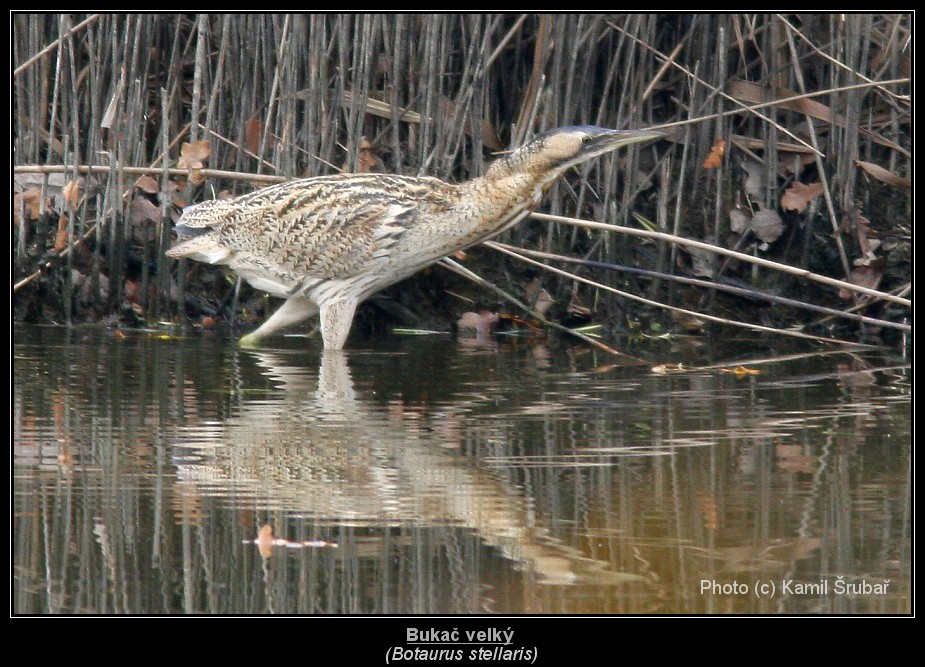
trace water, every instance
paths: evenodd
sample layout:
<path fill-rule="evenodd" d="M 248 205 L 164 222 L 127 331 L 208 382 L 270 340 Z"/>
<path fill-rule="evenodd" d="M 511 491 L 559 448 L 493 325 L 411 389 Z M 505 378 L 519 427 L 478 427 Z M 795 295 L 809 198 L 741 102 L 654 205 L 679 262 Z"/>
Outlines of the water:
<path fill-rule="evenodd" d="M 214 335 L 172 336 L 154 333 L 17 327 L 14 332 L 13 431 L 13 612 L 18 614 L 173 613 L 266 614 L 625 614 L 802 613 L 893 614 L 911 611 L 911 368 L 892 352 L 807 355 L 761 364 L 759 355 L 693 348 L 653 347 L 645 356 L 714 368 L 661 375 L 581 347 L 519 344 L 468 348 L 447 337 L 392 339 L 340 354 L 323 353 L 305 339 L 279 339 L 279 350 L 245 351 Z M 747 356 L 757 374 L 727 372 Z"/>

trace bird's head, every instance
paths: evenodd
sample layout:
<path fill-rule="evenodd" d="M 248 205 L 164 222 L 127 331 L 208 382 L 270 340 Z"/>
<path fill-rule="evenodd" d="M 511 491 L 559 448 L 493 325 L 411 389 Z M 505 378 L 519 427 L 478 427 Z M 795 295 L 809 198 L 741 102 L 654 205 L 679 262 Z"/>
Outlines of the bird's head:
<path fill-rule="evenodd" d="M 662 138 L 665 134 L 656 130 L 616 130 L 592 126 L 571 126 L 548 131 L 536 137 L 526 148 L 535 147 L 537 154 L 549 160 L 549 168 L 561 171 L 606 153 L 631 144 Z"/>
<path fill-rule="evenodd" d="M 616 130 L 592 126 L 570 126 L 547 131 L 535 137 L 532 141 L 517 149 L 498 162 L 506 162 L 503 166 L 513 171 L 520 170 L 532 171 L 545 181 L 550 182 L 572 167 L 603 154 L 631 144 L 662 138 L 665 133 L 655 130 Z"/>

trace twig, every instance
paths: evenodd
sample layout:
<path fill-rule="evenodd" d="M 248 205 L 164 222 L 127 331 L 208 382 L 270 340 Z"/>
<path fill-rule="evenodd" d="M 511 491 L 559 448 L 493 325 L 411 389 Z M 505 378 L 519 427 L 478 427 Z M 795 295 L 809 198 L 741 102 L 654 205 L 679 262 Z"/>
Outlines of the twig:
<path fill-rule="evenodd" d="M 901 297 L 902 296 L 909 293 L 912 284 L 908 283 L 895 289 L 891 293 Z M 846 309 L 844 312 L 851 313 L 866 307 L 871 304 L 867 303 L 860 303 Z M 820 325 L 830 320 L 833 316 L 826 316 L 807 325 L 809 327 Z M 903 329 L 906 330 L 911 331 L 911 325 L 902 325 Z"/>
<path fill-rule="evenodd" d="M 81 30 L 101 18 L 102 14 L 94 14 L 72 28 L 59 38 L 50 43 L 50 44 L 30 58 L 21 65 L 15 68 L 13 74 L 15 78 L 17 76 L 27 69 L 34 63 L 58 47 L 62 40 L 68 38 L 78 31 Z"/>
<path fill-rule="evenodd" d="M 621 27 L 608 20 L 607 24 L 641 46 L 655 54 L 660 58 L 682 71 L 686 76 L 690 77 L 711 91 L 730 101 L 741 108 L 734 110 L 726 111 L 697 119 L 701 121 L 712 118 L 724 118 L 728 113 L 741 112 L 755 109 L 749 109 L 741 101 L 737 100 L 723 91 L 704 80 L 697 77 L 695 73 L 674 60 L 673 56 L 668 56 L 629 33 Z M 756 113 L 757 116 L 801 144 L 812 150 L 815 150 L 799 137 L 769 117 L 762 114 Z"/>
<path fill-rule="evenodd" d="M 520 248 L 494 241 L 485 241 L 482 245 L 499 250 L 508 250 L 539 259 L 547 259 L 616 271 L 660 279 L 722 291 L 747 298 L 760 299 L 779 304 L 815 311 L 834 317 L 839 317 L 868 324 L 911 331 L 910 325 L 883 320 L 775 295 L 752 289 L 705 280 L 615 264 Z"/>
<path fill-rule="evenodd" d="M 585 220 L 564 216 L 553 215 L 533 212 L 530 217 L 543 221 L 558 222 L 593 229 L 612 231 L 629 235 L 668 241 L 690 247 L 706 250 L 783 272 L 813 281 L 847 290 L 866 294 L 911 308 L 911 300 L 898 297 L 893 295 L 818 274 L 803 269 L 734 251 L 710 244 L 665 233 Z"/>
<path fill-rule="evenodd" d="M 880 83 L 865 76 L 860 72 L 847 66 L 818 47 L 797 28 L 782 14 L 774 14 L 775 18 L 783 23 L 790 31 L 798 36 L 817 54 L 835 66 L 846 71 L 868 83 L 875 84 Z M 878 85 L 878 89 L 883 93 L 891 97 L 906 102 L 910 101 L 908 96 L 897 95 L 883 87 Z"/>
<path fill-rule="evenodd" d="M 818 146 L 819 145 L 815 129 L 815 125 L 811 118 L 807 118 L 807 126 L 812 144 L 817 151 L 814 157 L 821 184 L 833 231 L 833 235 L 845 276 L 849 277 L 851 273 L 850 265 L 839 228 L 839 221 L 834 209 L 828 179 Z M 805 92 L 806 88 L 801 67 L 794 67 L 793 72 L 801 91 Z M 797 51 L 792 32 L 787 30 L 787 39 L 792 58 L 797 62 Z"/>
<path fill-rule="evenodd" d="M 80 165 L 76 166 L 54 165 L 20 165 L 14 167 L 14 173 L 67 173 L 75 171 L 82 174 L 108 174 L 116 170 L 112 167 L 104 165 Z M 267 175 L 261 175 L 250 173 L 202 168 L 198 170 L 203 176 L 256 182 L 272 184 L 290 180 L 283 176 Z M 121 167 L 118 171 L 132 175 L 161 174 L 165 171 L 172 176 L 189 176 L 189 169 L 171 168 L 167 169 L 151 167 Z"/>
<path fill-rule="evenodd" d="M 691 119 L 655 125 L 648 128 L 664 130 L 691 124 L 704 122 L 722 116 L 744 113 L 805 99 L 829 95 L 836 92 L 890 85 L 898 85 L 912 82 L 910 76 L 895 79 L 841 86 L 780 98 L 767 102 L 744 106 L 740 108 L 726 110 L 721 114 L 711 114 Z M 902 153 L 907 157 L 911 157 L 911 153 L 893 142 L 883 144 Z M 817 153 L 815 149 L 804 141 L 798 139 L 799 143 L 807 148 L 810 152 Z"/>
<path fill-rule="evenodd" d="M 865 348 L 876 349 L 876 346 L 811 335 L 796 331 L 776 329 L 771 327 L 732 320 L 668 305 L 626 292 L 542 263 L 515 252 L 496 246 L 494 249 L 514 257 L 529 264 L 537 266 L 543 269 L 618 295 L 622 297 L 659 308 L 681 313 L 692 317 L 737 327 L 746 328 L 752 330 L 794 337 L 821 342 L 855 346 Z"/>

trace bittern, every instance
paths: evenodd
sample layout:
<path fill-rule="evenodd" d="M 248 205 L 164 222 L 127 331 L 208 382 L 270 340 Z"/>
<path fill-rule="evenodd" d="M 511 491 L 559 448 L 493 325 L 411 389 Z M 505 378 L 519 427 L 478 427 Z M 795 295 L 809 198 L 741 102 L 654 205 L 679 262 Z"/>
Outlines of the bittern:
<path fill-rule="evenodd" d="M 254 332 L 241 338 L 240 345 L 252 346 L 281 329 L 320 313 L 324 349 L 343 349 L 358 304 L 376 292 L 407 277 L 447 255 L 480 242 L 513 226 L 538 206 L 549 186 L 569 168 L 620 147 L 661 137 L 663 133 L 652 130 L 620 131 L 591 126 L 575 126 L 556 129 L 542 134 L 492 163 L 483 175 L 456 185 L 436 178 L 380 174 L 339 174 L 292 181 L 266 187 L 233 199 L 207 201 L 187 207 L 175 226 L 181 242 L 166 252 L 172 258 L 186 257 L 212 264 L 225 264 L 256 288 L 286 299 L 282 306 Z"/>

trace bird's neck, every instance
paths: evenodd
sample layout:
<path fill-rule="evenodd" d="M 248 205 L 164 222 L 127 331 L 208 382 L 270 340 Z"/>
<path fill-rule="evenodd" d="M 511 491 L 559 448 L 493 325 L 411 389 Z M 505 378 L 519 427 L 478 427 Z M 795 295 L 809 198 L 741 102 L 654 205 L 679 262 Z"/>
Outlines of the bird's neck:
<path fill-rule="evenodd" d="M 491 165 L 484 175 L 475 178 L 461 185 L 459 202 L 455 208 L 461 228 L 466 237 L 475 237 L 474 243 L 501 232 L 517 222 L 539 205 L 547 188 L 555 178 L 524 166 L 510 160 L 502 160 Z"/>

